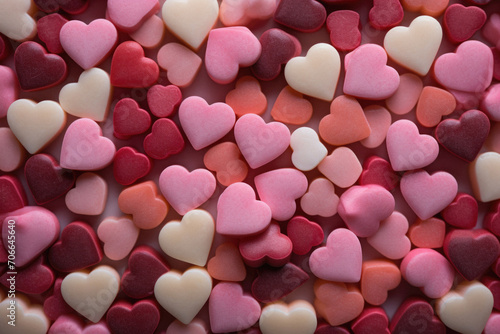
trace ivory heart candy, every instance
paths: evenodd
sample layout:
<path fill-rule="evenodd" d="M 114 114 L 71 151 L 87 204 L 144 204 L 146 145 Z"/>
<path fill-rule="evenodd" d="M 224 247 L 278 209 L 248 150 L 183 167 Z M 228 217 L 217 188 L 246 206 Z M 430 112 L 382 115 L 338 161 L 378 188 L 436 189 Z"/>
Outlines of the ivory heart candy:
<path fill-rule="evenodd" d="M 500 154 L 493 152 L 484 152 L 486 153 L 479 154 L 475 160 L 470 164 L 469 169 L 470 179 L 474 193 L 477 199 L 482 202 L 488 202 L 493 200 L 500 199 L 500 192 L 498 186 L 500 183 L 500 176 L 497 172 L 497 166 L 500 166 Z"/>
<path fill-rule="evenodd" d="M 322 4 L 314 0 L 300 1 L 288 0 L 280 1 L 274 13 L 274 20 L 283 25 L 301 32 L 313 32 L 319 30 L 324 24 L 326 17 L 326 9 Z M 296 13 L 301 13 L 301 15 L 297 15 Z"/>
<path fill-rule="evenodd" d="M 363 262 L 362 266 L 361 285 L 361 292 L 366 302 L 372 305 L 382 305 L 387 299 L 389 290 L 393 290 L 400 284 L 401 278 L 401 274 L 399 269 L 395 264 L 388 260 L 371 260 Z"/>
<path fill-rule="evenodd" d="M 6 116 L 10 105 L 18 98 L 19 90 L 19 85 L 17 77 L 15 72 L 11 68 L 6 66 L 0 65 L 0 119 Z"/>
<path fill-rule="evenodd" d="M 132 250 L 137 240 L 140 231 L 138 227 L 136 227 L 132 220 L 127 217 L 116 218 L 112 217 L 108 217 L 102 221 L 97 229 L 97 235 L 104 245 L 103 248 L 104 253 L 109 259 L 117 261 L 125 258 Z"/>
<path fill-rule="evenodd" d="M 109 309 L 106 316 L 106 322 L 111 330 L 111 331 L 116 333 L 131 332 L 140 332 L 146 334 L 153 334 L 158 326 L 160 319 L 160 312 L 159 307 L 153 300 L 141 300 L 133 304 L 124 301 L 120 301 L 112 305 Z"/>
<path fill-rule="evenodd" d="M 487 19 L 487 15 L 483 9 L 474 6 L 466 7 L 460 4 L 451 4 L 446 10 L 443 17 L 444 30 L 449 39 L 453 42 L 456 43 L 464 42 L 473 36 L 475 32 L 479 30 L 483 26 Z"/>
<path fill-rule="evenodd" d="M 458 193 L 452 203 L 442 211 L 441 215 L 446 222 L 447 223 L 455 227 L 469 229 L 471 229 L 475 227 L 478 221 L 478 204 L 475 198 L 468 194 L 464 193 Z M 484 221 L 482 225 L 486 225 L 486 221 Z"/>
<path fill-rule="evenodd" d="M 308 100 L 304 98 L 302 94 L 293 90 L 290 86 L 285 86 L 278 95 L 271 110 L 271 115 L 274 120 L 288 124 L 301 125 L 308 122 L 311 118 L 313 113 L 313 106 Z"/>
<path fill-rule="evenodd" d="M 279 303 L 270 304 L 264 307 L 260 316 L 259 325 L 262 334 L 284 333 L 295 334 L 313 334 L 317 326 L 316 312 L 311 304 L 304 300 L 297 300 L 289 304 Z"/>
<path fill-rule="evenodd" d="M 217 181 L 224 186 L 228 186 L 233 183 L 243 181 L 246 177 L 248 173 L 248 167 L 244 160 L 238 147 L 234 142 L 223 142 L 211 148 L 205 153 L 203 161 L 206 168 L 216 172 Z"/>
<path fill-rule="evenodd" d="M 411 243 L 406 234 L 408 230 L 408 221 L 404 215 L 396 211 L 394 211 L 391 215 L 380 223 L 380 226 L 376 233 L 367 238 L 368 243 L 384 256 L 390 259 L 394 260 L 403 258 L 411 249 Z"/>
<path fill-rule="evenodd" d="M 362 167 L 355 153 L 349 147 L 338 147 L 328 156 L 321 161 L 318 166 L 318 170 L 336 185 L 342 188 L 347 188 L 353 185 L 358 179 L 362 171 Z"/>
<path fill-rule="evenodd" d="M 23 187 L 19 179 L 14 176 L 8 175 L 2 175 L 0 178 L 0 214 L 6 213 L 20 209 L 29 204 Z"/>
<path fill-rule="evenodd" d="M 287 227 L 287 235 L 292 242 L 293 246 L 293 253 L 300 255 L 305 255 L 310 251 L 312 247 L 319 245 L 323 242 L 324 238 L 323 230 L 320 225 L 314 222 L 310 221 L 306 218 L 301 216 L 295 216 L 288 222 Z"/>
<path fill-rule="evenodd" d="M 290 137 L 290 146 L 294 152 L 292 155 L 292 162 L 296 168 L 302 171 L 309 171 L 315 168 L 327 155 L 327 149 L 320 141 L 317 132 L 308 127 L 302 127 L 295 130 Z"/>
<path fill-rule="evenodd" d="M 267 99 L 265 95 L 261 90 L 260 82 L 252 76 L 243 76 L 236 83 L 235 89 L 229 92 L 226 96 L 225 100 L 228 105 L 231 106 L 237 116 L 240 117 L 245 114 L 251 113 L 261 115 L 266 111 L 267 105 Z"/>
<path fill-rule="evenodd" d="M 226 26 L 237 26 L 242 25 L 244 26 L 258 20 L 265 20 L 272 17 L 276 9 L 277 3 L 272 0 L 260 0 L 244 2 L 226 1 L 221 1 L 219 17 L 222 23 Z"/>
<path fill-rule="evenodd" d="M 158 64 L 153 60 L 144 56 L 144 51 L 141 45 L 133 41 L 125 41 L 116 48 L 112 58 L 110 74 L 110 78 L 112 86 L 129 88 L 140 87 L 148 87 L 156 83 L 159 77 L 159 71 Z M 125 0 L 117 0 L 121 2 Z"/>
<path fill-rule="evenodd" d="M 108 0 L 107 5 L 107 14 L 112 22 L 120 29 L 126 32 L 132 32 L 141 26 L 142 23 L 151 16 L 155 14 L 160 8 L 159 2 L 156 0 L 142 0 L 138 1 L 128 0 Z"/>
<path fill-rule="evenodd" d="M 231 242 L 227 242 L 218 246 L 213 257 L 207 262 L 207 270 L 212 278 L 222 281 L 243 281 L 246 276 L 246 269 L 237 246 Z"/>
<path fill-rule="evenodd" d="M 178 43 L 168 43 L 160 48 L 158 52 L 157 59 L 159 66 L 163 69 L 167 71 L 167 79 L 173 84 L 183 88 L 189 86 L 194 80 L 200 68 L 201 68 L 202 60 L 199 56 L 188 48 Z"/>
<path fill-rule="evenodd" d="M 70 190 L 66 195 L 65 202 L 69 210 L 77 214 L 88 215 L 99 215 L 103 213 L 106 206 L 108 190 L 107 182 L 100 176 L 96 174 L 88 172 L 81 175 L 77 178 L 75 188 Z"/>
<path fill-rule="evenodd" d="M 161 160 L 173 155 L 180 153 L 184 149 L 185 143 L 183 138 L 176 124 L 171 119 L 162 118 L 155 121 L 149 134 L 144 139 L 143 144 L 145 153 L 153 159 Z"/>
<path fill-rule="evenodd" d="M 351 328 L 355 334 L 370 334 L 373 330 L 377 330 L 377 333 L 384 334 L 391 334 L 388 328 L 389 322 L 387 315 L 383 308 L 379 307 L 371 307 L 369 308 L 365 308 L 363 312 L 354 321 L 351 326 Z"/>
<path fill-rule="evenodd" d="M 37 22 L 37 33 L 40 40 L 44 42 L 47 47 L 47 50 L 52 53 L 61 53 L 64 51 L 60 40 L 60 31 L 63 26 L 69 21 L 58 13 L 54 13 L 40 18 Z"/>
<path fill-rule="evenodd" d="M 131 185 L 139 179 L 148 175 L 152 167 L 152 164 L 150 160 L 146 155 L 139 153 L 134 149 L 130 147 L 121 147 L 116 153 L 113 163 L 113 174 L 116 181 L 123 185 Z"/>
<path fill-rule="evenodd" d="M 370 10 L 369 15 L 369 21 L 371 25 L 377 29 L 383 30 L 386 29 L 391 28 L 397 25 L 402 21 L 404 16 L 404 12 L 402 7 L 400 1 L 396 0 L 374 0 L 373 6 Z"/>
<path fill-rule="evenodd" d="M 19 41 L 31 39 L 36 35 L 36 23 L 31 15 L 34 14 L 34 8 L 32 0 L 22 0 L 14 2 L 6 1 L 1 2 L 3 8 L 0 14 L 0 33 L 4 34 L 9 38 Z"/>
<path fill-rule="evenodd" d="M 361 42 L 360 21 L 360 17 L 357 12 L 350 10 L 336 10 L 328 15 L 326 22 L 326 27 L 330 35 L 330 41 L 335 48 L 340 51 L 351 51 L 358 47 Z"/>
<path fill-rule="evenodd" d="M 419 297 L 410 297 L 405 300 L 398 308 L 391 321 L 389 329 L 390 329 L 391 333 L 401 333 L 424 332 L 431 334 L 442 334 L 446 333 L 446 328 L 440 320 L 434 314 L 433 306 L 427 301 Z"/>
<path fill-rule="evenodd" d="M 0 303 L 0 315 L 5 320 L 0 323 L 0 332 L 7 334 L 25 333 L 44 334 L 49 330 L 50 322 L 39 305 L 30 305 L 29 300 L 23 294 L 18 293 L 15 300 L 10 298 L 4 298 Z M 8 308 L 14 305 L 15 307 L 15 319 L 10 321 L 11 309 Z M 11 304 L 14 300 L 15 304 Z"/>
<path fill-rule="evenodd" d="M 113 112 L 113 121 L 114 137 L 121 139 L 126 139 L 134 135 L 141 134 L 147 131 L 151 124 L 151 117 L 147 111 L 143 109 L 141 109 L 136 101 L 130 98 L 125 98 L 118 101 L 115 106 Z"/>
<path fill-rule="evenodd" d="M 171 116 L 175 112 L 182 101 L 182 92 L 177 86 L 173 85 L 164 86 L 160 85 L 155 85 L 148 90 L 147 95 L 148 105 L 152 114 L 157 117 L 161 118 Z"/>
<path fill-rule="evenodd" d="M 302 197 L 300 203 L 302 210 L 309 215 L 318 215 L 324 217 L 329 217 L 333 216 L 337 213 L 337 209 L 339 198 L 336 194 L 334 186 L 330 181 L 324 178 L 317 178 L 310 183 L 308 191 Z"/>

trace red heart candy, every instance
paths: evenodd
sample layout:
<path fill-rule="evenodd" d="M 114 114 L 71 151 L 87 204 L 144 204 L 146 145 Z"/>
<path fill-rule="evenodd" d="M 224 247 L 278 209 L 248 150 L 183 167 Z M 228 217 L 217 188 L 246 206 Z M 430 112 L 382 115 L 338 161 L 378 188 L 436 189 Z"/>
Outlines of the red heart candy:
<path fill-rule="evenodd" d="M 327 323 L 319 323 L 316 330 L 313 334 L 350 334 L 351 332 L 347 329 L 343 327 L 337 326 L 332 326 Z"/>
<path fill-rule="evenodd" d="M 48 254 L 48 258 L 53 268 L 59 271 L 66 272 L 70 272 L 98 264 L 102 260 L 103 255 L 100 243 L 95 232 L 89 224 L 82 222 L 72 222 L 65 227 L 61 234 L 60 240 L 53 245 L 49 250 Z"/>
<path fill-rule="evenodd" d="M 37 204 L 42 205 L 66 194 L 73 186 L 75 182 L 75 175 L 73 171 L 61 168 L 55 158 L 47 154 L 36 154 L 29 158 L 25 163 L 24 172 L 28 186 Z"/>
<path fill-rule="evenodd" d="M 0 214 L 10 212 L 22 208 L 28 204 L 27 198 L 23 187 L 19 180 L 14 176 L 8 175 L 0 176 Z"/>
<path fill-rule="evenodd" d="M 351 326 L 352 331 L 356 334 L 370 334 L 374 333 L 381 334 L 389 334 L 391 333 L 388 328 L 389 321 L 386 313 L 383 308 L 379 307 L 371 307 L 369 308 L 365 308 L 363 312 L 354 320 Z"/>
<path fill-rule="evenodd" d="M 490 290 L 493 295 L 494 299 L 494 307 L 496 310 L 500 310 L 500 280 L 487 276 L 486 276 L 481 279 L 482 283 Z"/>
<path fill-rule="evenodd" d="M 262 46 L 261 55 L 257 61 L 252 67 L 252 72 L 258 79 L 267 81 L 275 79 L 280 74 L 282 64 L 286 63 L 292 58 L 301 54 L 301 45 L 298 39 L 294 36 L 289 34 L 278 28 L 272 28 L 264 32 L 259 39 Z"/>
<path fill-rule="evenodd" d="M 141 300 L 132 305 L 129 302 L 121 301 L 114 303 L 107 312 L 106 320 L 109 327 L 113 333 L 134 333 L 153 334 L 158 326 L 160 319 L 160 313 L 158 305 L 154 302 L 150 300 Z"/>
<path fill-rule="evenodd" d="M 52 285 L 55 278 L 53 270 L 48 266 L 46 264 L 43 256 L 40 256 L 39 258 L 26 267 L 20 270 L 18 270 L 16 275 L 12 275 L 7 272 L 0 277 L 0 281 L 5 287 L 9 288 L 14 281 L 15 283 L 15 290 L 30 294 L 40 294 L 48 290 Z"/>
<path fill-rule="evenodd" d="M 324 233 L 322 228 L 317 223 L 310 221 L 306 218 L 301 216 L 296 216 L 289 221 L 287 225 L 287 234 L 291 241 L 293 245 L 293 253 L 300 255 L 304 255 L 308 253 L 314 246 L 318 246 L 323 242 L 324 238 Z"/>
<path fill-rule="evenodd" d="M 119 44 L 113 55 L 111 66 L 110 75 L 111 85 L 118 87 L 126 87 L 130 88 L 139 87 L 149 87 L 159 80 L 159 68 L 157 63 L 153 60 L 144 56 L 144 51 L 141 45 L 133 41 L 127 41 Z"/>
<path fill-rule="evenodd" d="M 66 303 L 62 296 L 61 291 L 61 285 L 64 278 L 57 278 L 54 283 L 52 295 L 45 300 L 43 304 L 43 309 L 45 314 L 50 320 L 54 321 L 62 315 L 67 314 L 71 314 L 76 313 L 74 309 Z"/>
<path fill-rule="evenodd" d="M 478 110 L 469 110 L 462 114 L 459 120 L 449 119 L 443 120 L 437 125 L 435 135 L 438 142 L 446 149 L 455 155 L 468 162 L 473 161 L 481 149 L 488 136 L 490 128 L 490 122 L 488 117 L 482 112 Z"/>
<path fill-rule="evenodd" d="M 153 295 L 154 291 L 154 286 L 158 278 L 165 273 L 169 271 L 169 266 L 157 251 L 150 247 L 145 245 L 142 245 L 135 248 L 129 256 L 128 267 L 122 275 L 121 286 L 124 293 L 129 297 L 137 299 L 146 298 Z"/>
<path fill-rule="evenodd" d="M 363 166 L 363 170 L 360 176 L 359 181 L 360 185 L 374 184 L 379 185 L 383 187 L 389 191 L 392 191 L 397 185 L 399 183 L 400 177 L 392 168 L 391 164 L 386 160 L 377 156 L 372 156 L 364 161 Z"/>
<path fill-rule="evenodd" d="M 131 136 L 144 133 L 148 130 L 151 124 L 151 118 L 149 114 L 146 110 L 140 108 L 137 102 L 131 98 L 124 98 L 116 103 L 113 113 L 113 118 L 114 136 L 119 139 L 127 139 Z"/>
<path fill-rule="evenodd" d="M 340 51 L 352 51 L 361 44 L 361 36 L 360 27 L 361 29 L 360 17 L 357 12 L 349 10 L 337 10 L 328 15 L 326 22 L 326 26 L 330 36 L 330 41 L 335 48 Z"/>
<path fill-rule="evenodd" d="M 327 15 L 325 7 L 317 1 L 313 0 L 281 0 L 278 5 L 274 14 L 274 20 L 283 25 L 301 32 L 313 32 L 319 30 L 324 23 Z"/>
<path fill-rule="evenodd" d="M 152 166 L 149 158 L 131 147 L 121 147 L 116 153 L 113 164 L 113 173 L 116 181 L 123 185 L 129 185 L 141 178 L 149 174 Z"/>
<path fill-rule="evenodd" d="M 9 54 L 11 50 L 10 44 L 6 38 L 6 37 L 1 34 L 0 35 L 0 60 L 2 60 L 6 58 Z"/>
<path fill-rule="evenodd" d="M 44 12 L 49 13 L 53 13 L 62 10 L 70 14 L 77 14 L 81 13 L 87 9 L 88 5 L 88 0 L 34 0 L 34 2 L 39 9 Z"/>
<path fill-rule="evenodd" d="M 465 41 L 472 37 L 485 23 L 487 19 L 487 16 L 484 10 L 478 7 L 472 6 L 466 7 L 461 4 L 456 3 L 449 6 L 444 13 L 443 20 L 444 31 L 449 39 L 454 43 L 460 43 Z"/>
<path fill-rule="evenodd" d="M 146 136 L 143 143 L 144 149 L 147 155 L 154 159 L 165 159 L 170 156 L 181 152 L 186 144 L 176 124 L 170 119 L 163 118 L 156 120 L 152 127 L 151 133 Z"/>
<path fill-rule="evenodd" d="M 37 21 L 37 28 L 38 38 L 46 44 L 48 52 L 55 53 L 62 53 L 63 49 L 60 40 L 59 34 L 62 27 L 68 20 L 59 14 L 56 13 L 45 16 L 41 18 Z"/>
<path fill-rule="evenodd" d="M 60 56 L 53 54 L 47 54 L 46 50 L 38 43 L 31 41 L 26 41 L 17 47 L 14 55 L 15 67 L 21 88 L 26 91 L 33 91 L 51 87 L 60 83 L 67 77 L 67 67 L 65 61 Z"/>
<path fill-rule="evenodd" d="M 177 109 L 182 101 L 182 93 L 178 86 L 172 85 L 165 86 L 159 85 L 155 85 L 149 89 L 147 93 L 147 99 L 150 110 L 153 115 L 160 118 L 164 117 L 168 117 L 172 115 Z"/>
<path fill-rule="evenodd" d="M 446 334 L 446 328 L 442 322 L 435 316 L 433 308 L 428 302 L 421 298 L 417 297 L 410 297 L 403 302 L 396 311 L 390 323 L 390 332 L 395 334 L 412 333 L 441 334 Z"/>
<path fill-rule="evenodd" d="M 369 21 L 372 26 L 377 29 L 381 30 L 390 28 L 395 26 L 399 24 L 402 20 L 404 16 L 404 12 L 401 4 L 399 0 L 373 0 L 373 6 L 369 13 Z"/>
<path fill-rule="evenodd" d="M 443 248 L 446 256 L 458 272 L 467 280 L 473 280 L 478 278 L 484 274 L 500 255 L 500 243 L 495 235 L 483 229 L 476 229 L 474 230 L 454 230 L 448 233 L 445 238 Z"/>
<path fill-rule="evenodd" d="M 259 302 L 266 303 L 272 302 L 282 298 L 289 294 L 302 285 L 309 279 L 309 275 L 297 266 L 291 263 L 287 263 L 283 267 L 275 268 L 268 266 L 259 267 L 257 278 L 253 281 L 251 289 L 253 295 Z"/>
<path fill-rule="evenodd" d="M 491 232 L 497 236 L 500 237 L 500 201 L 496 201 L 493 205 L 491 205 L 488 212 L 484 218 L 483 223 L 483 227 Z"/>
<path fill-rule="evenodd" d="M 468 194 L 464 193 L 458 193 L 452 203 L 441 212 L 442 216 L 446 223 L 458 228 L 471 229 L 475 227 L 478 219 L 478 204 L 475 198 Z"/>

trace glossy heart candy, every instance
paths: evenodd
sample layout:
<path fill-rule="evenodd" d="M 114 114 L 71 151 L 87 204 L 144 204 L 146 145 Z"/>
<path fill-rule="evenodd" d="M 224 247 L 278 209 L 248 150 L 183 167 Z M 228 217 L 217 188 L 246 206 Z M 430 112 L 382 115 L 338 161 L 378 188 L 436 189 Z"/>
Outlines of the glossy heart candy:
<path fill-rule="evenodd" d="M 148 87 L 156 83 L 159 77 L 159 69 L 157 63 L 151 59 L 144 56 L 144 51 L 141 45 L 133 41 L 127 41 L 118 45 L 113 55 L 110 72 L 111 84 L 117 87 L 128 87 L 132 88 L 137 87 Z"/>
<path fill-rule="evenodd" d="M 130 98 L 124 98 L 119 100 L 114 107 L 113 114 L 113 127 L 114 131 L 113 133 L 116 138 L 122 139 L 126 139 L 134 135 L 141 134 L 147 131 L 151 124 L 151 118 L 149 114 L 146 110 L 140 108 L 137 102 Z"/>
<path fill-rule="evenodd" d="M 150 157 L 158 160 L 165 159 L 170 156 L 179 153 L 184 149 L 185 143 L 177 125 L 170 119 L 163 118 L 155 121 L 149 134 L 144 138 L 143 145 L 145 153 Z"/>

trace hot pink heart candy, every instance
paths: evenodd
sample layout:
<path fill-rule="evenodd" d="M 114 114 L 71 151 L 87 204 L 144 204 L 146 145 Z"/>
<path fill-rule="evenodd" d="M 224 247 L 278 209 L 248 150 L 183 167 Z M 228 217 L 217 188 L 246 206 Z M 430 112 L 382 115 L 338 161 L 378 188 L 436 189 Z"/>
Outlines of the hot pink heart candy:
<path fill-rule="evenodd" d="M 162 193 L 167 201 L 179 214 L 184 215 L 189 211 L 200 206 L 208 200 L 214 193 L 216 186 L 216 181 L 214 175 L 206 169 L 196 169 L 190 172 L 184 167 L 179 165 L 172 165 L 163 170 L 159 179 L 159 186 Z"/>
<path fill-rule="evenodd" d="M 113 142 L 107 138 L 102 136 L 102 130 L 96 122 L 87 118 L 81 118 L 76 120 L 67 128 L 62 144 L 60 162 L 61 167 L 76 170 L 84 170 L 89 171 L 101 169 L 109 165 L 112 161 L 116 152 L 116 148 Z"/>
<path fill-rule="evenodd" d="M 236 77 L 240 67 L 247 67 L 253 65 L 260 57 L 262 47 L 258 39 L 247 27 L 230 27 L 214 29 L 210 31 L 208 38 L 205 56 L 205 65 L 209 76 L 216 82 L 220 84 L 227 84 L 233 81 Z"/>

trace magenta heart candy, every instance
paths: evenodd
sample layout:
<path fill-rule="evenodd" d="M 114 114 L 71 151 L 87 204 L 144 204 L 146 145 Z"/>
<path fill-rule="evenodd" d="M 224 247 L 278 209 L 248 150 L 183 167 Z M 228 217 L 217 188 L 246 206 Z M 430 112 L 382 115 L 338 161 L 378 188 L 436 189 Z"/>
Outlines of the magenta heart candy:
<path fill-rule="evenodd" d="M 59 14 L 55 13 L 40 18 L 37 22 L 37 33 L 40 40 L 44 42 L 49 52 L 58 54 L 63 52 L 63 48 L 61 44 L 59 34 L 62 26 L 69 21 Z"/>
<path fill-rule="evenodd" d="M 446 223 L 458 228 L 471 229 L 475 227 L 477 223 L 478 219 L 478 204 L 475 198 L 468 194 L 464 193 L 458 193 L 453 202 L 444 209 L 441 214 Z"/>
<path fill-rule="evenodd" d="M 137 102 L 130 98 L 123 98 L 116 103 L 113 113 L 113 120 L 114 136 L 120 139 L 127 139 L 131 136 L 144 133 L 148 130 L 151 124 L 151 118 L 149 114 L 146 110 L 140 108 Z"/>
<path fill-rule="evenodd" d="M 446 334 L 446 328 L 442 322 L 435 316 L 433 308 L 428 302 L 421 298 L 417 297 L 412 297 L 406 299 L 398 308 L 391 321 L 390 328 L 391 333 L 399 334 L 410 333 L 442 334 Z"/>
<path fill-rule="evenodd" d="M 23 187 L 21 183 L 15 176 L 8 175 L 0 176 L 0 214 L 6 213 L 20 209 L 29 204 Z"/>
<path fill-rule="evenodd" d="M 9 54 L 10 54 L 11 50 L 10 44 L 7 41 L 6 37 L 1 34 L 0 35 L 0 60 L 6 59 Z"/>
<path fill-rule="evenodd" d="M 109 327 L 113 333 L 136 333 L 153 334 L 158 326 L 160 319 L 160 311 L 158 305 L 151 300 L 141 300 L 132 305 L 130 303 L 123 301 L 118 301 L 111 306 L 107 312 L 106 321 Z"/>
<path fill-rule="evenodd" d="M 301 32 L 313 32 L 319 30 L 325 22 L 327 13 L 325 7 L 317 1 L 313 0 L 281 0 L 279 3 L 274 15 L 274 20 L 283 25 Z"/>
<path fill-rule="evenodd" d="M 53 284 L 55 277 L 53 270 L 48 266 L 46 265 L 44 257 L 40 256 L 39 258 L 26 267 L 16 272 L 16 274 L 10 274 L 11 270 L 9 270 L 0 277 L 0 281 L 5 287 L 9 288 L 14 281 L 15 283 L 15 290 L 30 294 L 40 294 L 48 290 Z"/>
<path fill-rule="evenodd" d="M 151 129 L 151 133 L 146 136 L 143 143 L 144 150 L 147 155 L 154 159 L 165 159 L 170 156 L 179 153 L 184 149 L 185 143 L 183 138 L 176 124 L 172 120 L 163 118 L 155 121 Z"/>
<path fill-rule="evenodd" d="M 182 93 L 178 86 L 172 85 L 165 86 L 159 85 L 155 85 L 149 89 L 147 93 L 147 99 L 148 105 L 152 114 L 157 117 L 168 117 L 174 114 L 177 109 L 182 101 Z"/>
<path fill-rule="evenodd" d="M 61 286 L 63 279 L 58 277 L 54 282 L 52 295 L 51 295 L 44 301 L 43 305 L 43 309 L 45 314 L 49 319 L 53 321 L 57 319 L 61 316 L 67 314 L 71 314 L 75 313 L 75 310 L 65 302 L 62 296 L 61 291 Z"/>
<path fill-rule="evenodd" d="M 326 21 L 326 27 L 330 35 L 330 41 L 335 48 L 340 51 L 352 51 L 361 44 L 361 34 L 360 29 L 361 25 L 360 21 L 360 17 L 357 12 L 350 10 L 336 10 L 329 14 Z"/>
<path fill-rule="evenodd" d="M 389 322 L 388 317 L 386 313 L 383 308 L 379 307 L 372 307 L 368 308 L 365 308 L 363 312 L 352 322 L 351 328 L 355 334 L 369 334 L 373 333 L 386 334 L 391 334 L 388 328 Z"/>
<path fill-rule="evenodd" d="M 310 221 L 306 218 L 301 216 L 296 216 L 289 221 L 287 225 L 287 234 L 292 242 L 293 246 L 293 253 L 300 255 L 304 255 L 308 253 L 313 247 L 318 245 L 322 243 L 324 239 L 324 234 L 323 230 L 320 225 L 314 222 Z"/>
<path fill-rule="evenodd" d="M 53 13 L 62 10 L 70 14 L 77 14 L 81 13 L 86 10 L 89 4 L 88 0 L 34 0 L 34 2 L 39 9 L 44 12 L 49 13 Z"/>

